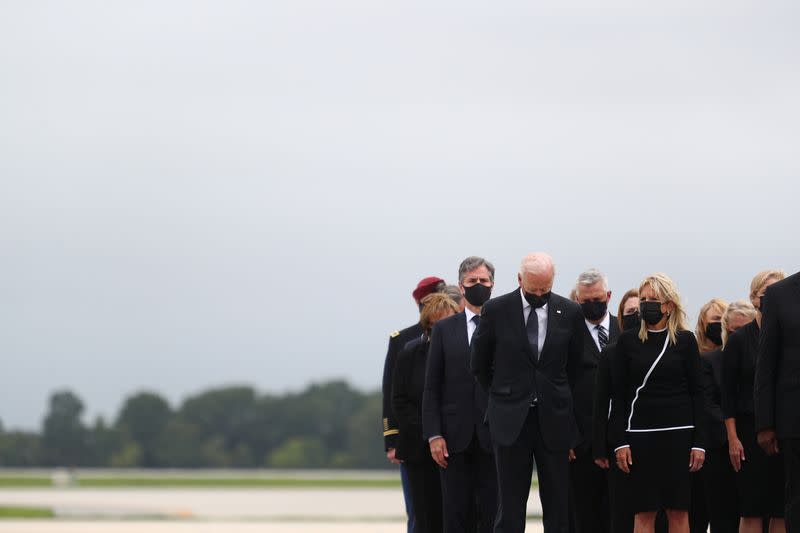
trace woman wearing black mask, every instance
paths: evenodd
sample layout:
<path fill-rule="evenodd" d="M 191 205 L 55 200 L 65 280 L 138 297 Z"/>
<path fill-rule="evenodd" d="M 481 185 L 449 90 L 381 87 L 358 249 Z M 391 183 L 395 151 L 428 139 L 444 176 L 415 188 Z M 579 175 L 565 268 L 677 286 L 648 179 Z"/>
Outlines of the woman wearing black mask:
<path fill-rule="evenodd" d="M 592 448 L 595 464 L 608 471 L 609 501 L 611 520 L 610 532 L 625 533 L 633 531 L 633 515 L 628 488 L 629 481 L 613 459 L 613 449 L 608 437 L 612 384 L 611 369 L 615 351 L 615 342 L 606 346 L 602 352 L 598 364 L 597 380 L 595 386 L 592 425 Z M 617 319 L 621 331 L 636 329 L 640 326 L 638 289 L 631 289 L 624 294 L 619 304 Z"/>
<path fill-rule="evenodd" d="M 722 344 L 721 329 L 721 319 L 728 303 L 718 298 L 714 298 L 702 306 L 698 314 L 698 319 L 695 331 L 698 346 L 701 356 L 720 348 Z M 705 533 L 709 524 L 709 520 L 704 480 L 706 468 L 692 475 L 692 499 L 690 509 L 690 531 L 697 533 Z M 714 442 L 716 446 L 721 446 L 719 442 Z"/>
<path fill-rule="evenodd" d="M 709 520 L 712 533 L 736 533 L 739 528 L 739 512 L 738 495 L 736 487 L 736 475 L 731 467 L 728 452 L 729 448 L 721 403 L 721 384 L 723 351 L 720 349 L 705 353 L 701 359 L 706 380 L 706 394 L 708 409 L 709 444 L 706 456 L 706 462 L 702 472 Z M 755 319 L 755 310 L 749 302 L 741 301 L 730 304 L 721 314 L 722 342 L 723 346 L 728 335 Z"/>
<path fill-rule="evenodd" d="M 695 332 L 699 350 L 702 355 L 708 352 L 721 349 L 722 343 L 722 335 L 721 318 L 726 309 L 728 304 L 723 300 L 718 298 L 714 298 L 701 307 L 698 315 L 698 319 Z"/>
<path fill-rule="evenodd" d="M 686 326 L 686 318 L 675 283 L 663 273 L 646 277 L 639 287 L 641 323 L 640 329 L 624 331 L 617 342 L 613 365 L 612 435 L 617 466 L 630 476 L 630 499 L 635 515 L 635 530 L 642 533 L 654 531 L 657 511 L 665 510 L 671 532 L 689 532 L 688 512 L 691 494 L 691 474 L 702 467 L 705 457 L 705 428 L 703 386 L 699 354 L 694 336 Z"/>
<path fill-rule="evenodd" d="M 395 457 L 406 464 L 410 484 L 414 513 L 414 533 L 440 533 L 442 529 L 442 504 L 440 482 L 438 468 L 432 457 L 427 443 L 422 437 L 422 404 L 424 388 L 426 361 L 430 343 L 430 332 L 437 321 L 460 312 L 458 307 L 447 295 L 440 293 L 434 293 L 422 299 L 421 304 L 420 322 L 424 332 L 421 338 L 409 342 L 398 354 L 393 376 L 392 389 L 392 406 L 399 428 L 399 433 Z"/>
<path fill-rule="evenodd" d="M 755 319 L 728 336 L 722 358 L 722 378 L 721 391 L 722 409 L 727 432 L 729 460 L 737 474 L 736 478 L 739 498 L 741 533 L 761 533 L 763 518 L 770 517 L 770 533 L 785 531 L 783 516 L 783 501 L 784 473 L 781 455 L 767 456 L 757 444 L 754 417 L 754 378 L 761 324 L 760 300 L 768 286 L 784 278 L 786 274 L 781 270 L 766 270 L 756 274 L 751 283 L 750 301 L 757 310 Z"/>

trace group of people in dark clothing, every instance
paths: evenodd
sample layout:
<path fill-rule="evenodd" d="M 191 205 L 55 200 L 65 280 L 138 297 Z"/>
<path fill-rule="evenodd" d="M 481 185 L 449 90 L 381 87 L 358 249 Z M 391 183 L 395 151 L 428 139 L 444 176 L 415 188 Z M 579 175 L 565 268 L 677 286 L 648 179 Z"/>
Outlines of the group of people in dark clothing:
<path fill-rule="evenodd" d="M 400 465 L 411 532 L 524 532 L 532 474 L 536 469 L 545 533 L 632 532 L 725 532 L 800 532 L 800 272 L 787 278 L 782 270 L 762 270 L 751 281 L 749 298 L 729 304 L 718 297 L 703 305 L 692 333 L 675 283 L 666 274 L 651 274 L 623 295 L 615 317 L 608 308 L 612 294 L 605 274 L 593 268 L 580 274 L 568 299 L 551 292 L 556 269 L 550 255 L 536 252 L 522 259 L 515 291 L 491 299 L 495 270 L 489 260 L 468 256 L 459 267 L 457 286 L 448 286 L 439 278 L 424 278 L 412 294 L 420 307 L 420 323 L 391 335 L 384 371 L 384 437 L 388 460 Z"/>

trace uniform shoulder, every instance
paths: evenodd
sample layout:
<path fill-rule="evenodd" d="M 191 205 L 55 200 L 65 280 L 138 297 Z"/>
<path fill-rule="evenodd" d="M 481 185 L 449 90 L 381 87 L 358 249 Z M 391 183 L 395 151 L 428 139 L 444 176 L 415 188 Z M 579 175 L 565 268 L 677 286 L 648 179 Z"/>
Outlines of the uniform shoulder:
<path fill-rule="evenodd" d="M 417 323 L 397 331 L 392 332 L 390 335 L 390 340 L 400 343 L 400 347 L 402 347 L 410 340 L 421 335 L 422 333 L 422 329 L 421 324 Z"/>

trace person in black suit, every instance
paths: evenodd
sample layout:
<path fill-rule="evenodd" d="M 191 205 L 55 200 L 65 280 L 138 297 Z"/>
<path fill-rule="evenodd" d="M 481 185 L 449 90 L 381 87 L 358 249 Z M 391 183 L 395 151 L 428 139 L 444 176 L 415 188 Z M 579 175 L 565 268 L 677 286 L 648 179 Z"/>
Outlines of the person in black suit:
<path fill-rule="evenodd" d="M 423 333 L 419 338 L 409 342 L 398 355 L 393 375 L 392 386 L 392 406 L 399 428 L 395 457 L 406 465 L 411 492 L 411 496 L 414 513 L 414 533 L 440 533 L 442 529 L 442 509 L 441 490 L 437 465 L 432 459 L 427 442 L 423 439 L 422 424 L 422 405 L 424 389 L 426 361 L 430 345 L 430 337 L 431 329 L 436 322 L 458 312 L 458 307 L 446 294 L 436 293 L 423 297 L 420 318 Z"/>
<path fill-rule="evenodd" d="M 728 336 L 723 354 L 721 398 L 729 446 L 729 458 L 736 475 L 740 515 L 740 533 L 761 533 L 763 519 L 770 519 L 772 532 L 784 531 L 784 512 L 783 499 L 784 473 L 780 457 L 770 457 L 759 447 L 756 434 L 754 399 L 756 365 L 759 358 L 759 340 L 763 318 L 758 309 L 755 319 Z M 767 270 L 757 273 L 751 283 L 750 299 L 756 309 L 761 306 L 761 298 L 768 286 L 784 278 L 786 274 L 781 270 Z"/>
<path fill-rule="evenodd" d="M 529 495 L 534 459 L 537 467 L 545 533 L 567 533 L 569 526 L 569 454 L 577 439 L 577 429 L 574 416 L 572 392 L 583 348 L 584 317 L 578 304 L 551 292 L 555 271 L 551 256 L 534 252 L 523 259 L 518 279 L 520 288 L 484 304 L 480 323 L 472 339 L 471 368 L 479 383 L 488 394 L 487 418 L 494 447 L 498 486 L 498 508 L 494 533 L 517 533 L 525 530 L 526 504 Z"/>
<path fill-rule="evenodd" d="M 391 463 L 399 465 L 407 518 L 407 533 L 413 533 L 413 510 L 406 468 L 396 457 L 396 443 L 399 432 L 393 413 L 391 391 L 393 374 L 398 353 L 408 342 L 421 336 L 423 331 L 419 322 L 402 330 L 393 332 L 390 336 L 387 353 L 385 358 L 382 383 L 383 415 L 383 433 L 386 457 Z M 431 276 L 422 279 L 411 294 L 421 311 L 421 300 L 429 294 L 442 290 L 445 286 L 445 282 L 440 278 Z"/>
<path fill-rule="evenodd" d="M 609 421 L 613 386 L 611 373 L 615 351 L 615 343 L 610 343 L 601 352 L 598 364 L 594 395 L 592 422 L 593 431 L 592 444 L 595 465 L 607 471 L 610 514 L 610 530 L 614 533 L 633 533 L 634 514 L 630 503 L 629 482 L 626 474 L 618 468 L 615 461 L 609 459 L 613 454 L 609 434 Z M 630 289 L 623 295 L 618 308 L 618 328 L 623 331 L 640 328 L 638 289 Z"/>
<path fill-rule="evenodd" d="M 629 330 L 622 333 L 616 345 L 613 372 L 612 426 L 616 459 L 619 468 L 630 475 L 630 496 L 635 514 L 635 531 L 642 533 L 654 531 L 658 510 L 665 510 L 671 531 L 689 532 L 688 512 L 691 494 L 691 472 L 699 471 L 705 459 L 705 408 L 704 387 L 699 353 L 694 335 L 686 328 L 686 318 L 674 282 L 664 274 L 654 274 L 644 279 L 639 288 L 641 323 L 639 331 Z"/>
<path fill-rule="evenodd" d="M 618 319 L 607 311 L 612 292 L 608 288 L 607 276 L 594 268 L 580 274 L 575 285 L 577 303 L 581 306 L 584 318 L 583 339 L 583 351 L 573 391 L 575 415 L 579 433 L 579 437 L 570 466 L 570 475 L 577 533 L 606 533 L 610 531 L 610 518 L 607 477 L 603 469 L 595 463 L 592 448 L 592 415 L 595 388 L 601 351 L 609 344 L 615 342 L 619 334 Z"/>
<path fill-rule="evenodd" d="M 488 427 L 484 422 L 487 400 L 486 394 L 476 383 L 469 369 L 470 341 L 480 320 L 481 307 L 491 296 L 495 270 L 491 263 L 482 258 L 473 256 L 465 259 L 459 267 L 459 285 L 466 301 L 465 310 L 436 324 L 432 331 L 430 352 L 427 361 L 425 392 L 423 399 L 423 434 L 429 444 L 432 457 L 439 466 L 442 486 L 444 522 L 444 533 L 491 532 L 495 521 L 497 489 L 495 467 Z"/>
<path fill-rule="evenodd" d="M 791 276 L 768 287 L 760 303 L 762 314 L 762 326 L 755 380 L 755 413 L 759 444 L 769 454 L 777 453 L 779 448 L 784 457 L 785 489 L 785 515 L 786 531 L 794 533 L 800 530 L 800 411 L 797 407 L 800 402 L 800 271 Z"/>

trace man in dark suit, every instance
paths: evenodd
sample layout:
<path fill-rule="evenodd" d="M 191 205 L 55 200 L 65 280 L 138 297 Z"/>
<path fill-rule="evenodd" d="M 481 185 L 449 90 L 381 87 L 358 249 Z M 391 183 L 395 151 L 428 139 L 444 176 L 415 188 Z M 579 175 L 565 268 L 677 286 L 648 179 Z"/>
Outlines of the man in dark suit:
<path fill-rule="evenodd" d="M 489 393 L 487 416 L 494 447 L 498 482 L 498 509 L 494 533 L 517 533 L 525 530 L 526 505 L 529 494 L 534 458 L 537 467 L 545 533 L 567 533 L 569 526 L 569 470 L 568 455 L 578 439 L 574 415 L 572 392 L 583 348 L 584 319 L 578 304 L 551 292 L 555 270 L 551 257 L 543 253 L 533 253 L 523 259 L 518 277 L 519 289 L 487 302 L 482 309 L 482 318 L 472 340 L 471 368 L 479 383 Z"/>
<path fill-rule="evenodd" d="M 762 313 L 762 325 L 758 355 L 756 365 L 754 395 L 756 428 L 758 432 L 758 441 L 767 454 L 776 454 L 779 448 L 784 457 L 786 482 L 785 499 L 785 523 L 787 532 L 800 532 L 800 411 L 797 407 L 800 403 L 800 272 L 769 286 L 760 300 L 759 307 Z"/>
<path fill-rule="evenodd" d="M 470 342 L 480 320 L 481 307 L 491 296 L 495 270 L 491 263 L 482 258 L 473 256 L 465 259 L 459 267 L 459 286 L 467 303 L 464 311 L 438 322 L 433 329 L 427 363 L 423 409 L 423 434 L 429 444 L 432 457 L 439 464 L 443 495 L 444 533 L 492 532 L 496 511 L 496 474 L 488 428 L 484 421 L 487 402 L 487 395 L 476 383 L 470 371 Z"/>
<path fill-rule="evenodd" d="M 413 530 L 413 508 L 411 502 L 410 489 L 406 470 L 401 461 L 395 458 L 399 429 L 393 413 L 392 404 L 392 381 L 397 355 L 407 343 L 422 336 L 423 330 L 418 322 L 404 329 L 393 332 L 390 336 L 387 353 L 385 358 L 382 385 L 383 403 L 383 434 L 387 459 L 394 464 L 400 465 L 401 478 L 408 521 L 407 527 L 408 533 Z M 420 302 L 427 295 L 442 290 L 445 286 L 445 282 L 440 278 L 431 276 L 422 279 L 411 294 L 419 308 L 421 308 Z"/>
<path fill-rule="evenodd" d="M 595 385 L 601 353 L 605 346 L 616 341 L 619 334 L 618 320 L 607 310 L 611 295 L 606 276 L 595 268 L 579 274 L 575 287 L 577 303 L 581 306 L 584 318 L 582 355 L 573 392 L 575 415 L 579 433 L 579 437 L 570 466 L 570 476 L 577 533 L 608 533 L 610 529 L 610 510 L 606 472 L 595 463 L 592 447 L 592 419 Z"/>

